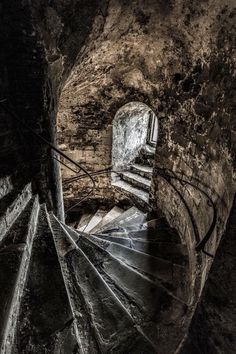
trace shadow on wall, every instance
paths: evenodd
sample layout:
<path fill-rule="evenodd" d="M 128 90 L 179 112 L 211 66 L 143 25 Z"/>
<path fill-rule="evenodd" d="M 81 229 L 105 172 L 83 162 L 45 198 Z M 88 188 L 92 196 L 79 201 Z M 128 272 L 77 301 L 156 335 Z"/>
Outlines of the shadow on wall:
<path fill-rule="evenodd" d="M 140 151 L 146 144 L 155 145 L 158 134 L 157 130 L 158 128 L 157 118 L 153 111 L 145 104 L 140 102 L 130 102 L 120 108 L 117 112 L 113 121 L 113 130 L 112 153 L 112 162 L 113 170 L 120 171 L 126 170 L 138 155 Z"/>

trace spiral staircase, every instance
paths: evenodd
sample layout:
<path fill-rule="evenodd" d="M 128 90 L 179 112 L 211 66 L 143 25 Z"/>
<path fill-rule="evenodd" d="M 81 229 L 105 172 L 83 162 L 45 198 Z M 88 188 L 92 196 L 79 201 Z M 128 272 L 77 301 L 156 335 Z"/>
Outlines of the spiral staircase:
<path fill-rule="evenodd" d="M 48 213 L 46 206 L 39 203 L 38 196 L 32 194 L 31 186 L 27 185 L 17 193 L 5 184 L 0 189 L 0 262 L 1 266 L 0 279 L 0 332 L 1 354 L 10 353 L 34 353 L 41 354 L 62 353 L 66 354 L 79 353 L 87 354 L 96 353 L 165 354 L 176 353 L 186 333 L 188 314 L 191 308 L 188 253 L 186 245 L 182 245 L 176 231 L 168 227 L 163 218 L 148 220 L 146 214 L 135 207 L 119 213 L 112 220 L 105 214 L 99 225 L 88 233 L 74 229 L 62 223 L 52 213 Z"/>

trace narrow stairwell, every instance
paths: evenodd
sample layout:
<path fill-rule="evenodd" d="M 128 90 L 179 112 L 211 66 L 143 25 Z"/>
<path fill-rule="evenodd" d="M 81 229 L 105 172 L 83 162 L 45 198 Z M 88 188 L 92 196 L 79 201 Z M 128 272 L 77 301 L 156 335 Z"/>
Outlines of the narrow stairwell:
<path fill-rule="evenodd" d="M 96 212 L 96 218 L 82 218 L 81 223 L 76 229 L 61 223 L 52 213 L 48 214 L 45 205 L 40 205 L 37 196 L 33 196 L 29 184 L 14 199 L 10 198 L 8 207 L 2 215 L 0 222 L 1 239 L 0 248 L 0 261 L 1 265 L 0 282 L 1 287 L 0 306 L 1 321 L 0 328 L 1 353 L 49 354 L 54 353 L 70 354 L 74 353 L 89 354 L 93 353 L 168 354 L 172 353 L 182 340 L 185 332 L 185 317 L 189 307 L 188 290 L 189 286 L 188 271 L 188 255 L 186 245 L 182 245 L 176 231 L 169 228 L 163 219 L 147 221 L 147 214 L 134 207 L 125 210 L 115 207 L 107 212 Z M 87 232 L 80 231 L 81 227 L 86 228 L 93 219 Z M 11 194 L 10 190 L 5 193 L 2 199 Z"/>
<path fill-rule="evenodd" d="M 119 173 L 119 179 L 112 183 L 114 186 L 119 188 L 128 193 L 135 196 L 143 202 L 148 204 L 149 200 L 149 192 L 151 185 L 151 181 L 152 177 L 153 167 L 155 152 L 155 148 L 147 144 L 145 147 L 140 150 L 139 155 L 135 159 L 134 163 L 130 166 L 129 170 Z"/>

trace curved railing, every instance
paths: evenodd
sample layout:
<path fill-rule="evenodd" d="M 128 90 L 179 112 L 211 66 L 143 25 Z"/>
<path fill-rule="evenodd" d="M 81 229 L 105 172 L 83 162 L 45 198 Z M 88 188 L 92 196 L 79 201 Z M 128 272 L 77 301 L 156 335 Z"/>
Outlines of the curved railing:
<path fill-rule="evenodd" d="M 191 186 L 203 194 L 209 201 L 213 209 L 213 216 L 211 224 L 208 230 L 203 238 L 197 242 L 197 244 L 194 249 L 198 252 L 202 251 L 205 254 L 213 258 L 214 256 L 206 251 L 205 247 L 208 241 L 209 241 L 216 226 L 217 218 L 217 209 L 212 199 L 203 189 L 189 181 L 179 177 L 175 175 L 173 175 L 173 171 L 167 169 L 161 168 L 155 168 L 155 173 L 164 178 L 169 183 L 170 183 L 170 179 L 178 180 L 180 182 L 187 184 Z M 189 211 L 187 207 L 188 213 Z"/>
<path fill-rule="evenodd" d="M 4 105 L 4 103 L 8 101 L 7 99 L 4 99 L 0 100 L 0 107 L 7 113 L 16 121 L 33 135 L 40 141 L 49 147 L 54 152 L 60 157 L 59 159 L 58 156 L 53 156 L 51 157 L 74 173 L 76 173 L 76 177 L 78 177 L 81 171 L 85 174 L 83 174 L 84 177 L 88 177 L 92 183 L 91 189 L 90 189 L 84 197 L 80 199 L 80 201 L 73 205 L 68 209 L 66 211 L 67 213 L 70 209 L 71 210 L 81 203 L 83 201 L 88 198 L 88 196 L 92 194 L 96 186 L 95 181 L 93 177 L 90 172 L 88 172 L 85 168 L 75 161 L 69 157 L 50 142 L 42 136 L 36 132 L 32 128 L 27 125 L 18 117 L 14 111 Z M 65 162 L 61 161 L 61 157 L 76 167 L 74 168 L 68 166 Z"/>
<path fill-rule="evenodd" d="M 167 169 L 155 168 L 154 170 L 157 174 L 165 179 L 174 189 L 180 196 L 190 216 L 191 221 L 193 225 L 194 230 L 197 243 L 194 249 L 198 252 L 202 251 L 202 252 L 210 257 L 214 257 L 212 254 L 208 253 L 205 249 L 206 244 L 210 239 L 213 232 L 215 228 L 217 220 L 217 209 L 212 199 L 203 189 L 196 185 L 183 178 L 173 175 L 173 171 Z M 204 237 L 200 240 L 197 228 L 196 223 L 184 199 L 180 193 L 177 189 L 169 180 L 174 179 L 191 186 L 203 194 L 209 201 L 212 207 L 213 211 L 213 216 L 211 224 L 209 228 Z M 108 168 L 91 173 L 92 176 L 96 176 L 107 173 L 111 173 L 113 172 L 119 174 L 119 172 L 113 171 L 110 165 Z M 67 179 L 62 183 L 64 184 L 70 183 L 85 177 L 85 175 L 81 175 L 77 176 Z"/>
<path fill-rule="evenodd" d="M 96 185 L 95 181 L 93 177 L 106 173 L 111 173 L 113 172 L 118 173 L 117 171 L 113 171 L 111 166 L 105 169 L 93 172 L 88 172 L 85 168 L 75 161 L 69 157 L 50 142 L 24 123 L 14 112 L 14 111 L 5 106 L 3 102 L 7 102 L 7 99 L 2 99 L 0 102 L 0 107 L 13 117 L 18 123 L 34 135 L 38 140 L 42 142 L 49 147 L 57 154 L 73 165 L 74 165 L 76 169 L 69 166 L 64 162 L 60 160 L 57 156 L 52 156 L 56 161 L 64 166 L 77 175 L 67 179 L 63 181 L 63 184 L 71 183 L 76 181 L 80 179 L 88 177 L 92 183 L 92 187 L 82 199 L 78 202 L 67 209 L 66 212 L 70 211 L 77 206 L 83 201 L 89 197 L 94 191 Z M 215 228 L 217 220 L 217 210 L 215 204 L 211 198 L 203 189 L 189 181 L 179 177 L 173 174 L 174 172 L 165 168 L 159 168 L 155 167 L 154 172 L 167 181 L 173 188 L 174 186 L 170 183 L 171 179 L 177 180 L 183 183 L 187 184 L 191 186 L 202 193 L 210 202 L 213 209 L 213 217 L 212 222 L 208 230 L 203 238 L 197 242 L 195 249 L 198 252 L 202 251 L 202 252 L 211 257 L 215 257 L 209 253 L 205 249 L 206 245 L 210 239 Z M 189 214 L 197 236 L 197 231 L 195 222 L 185 201 L 184 200 L 184 204 Z M 175 186 L 175 192 L 181 193 L 178 191 Z M 79 174 L 82 170 L 83 174 Z"/>
<path fill-rule="evenodd" d="M 205 246 L 210 239 L 215 228 L 217 220 L 217 209 L 212 199 L 203 189 L 189 181 L 183 178 L 178 177 L 177 175 L 173 175 L 174 172 L 170 170 L 162 168 L 154 168 L 154 172 L 167 181 L 175 191 L 177 193 L 178 193 L 182 200 L 188 213 L 189 213 L 195 234 L 195 236 L 197 243 L 194 249 L 198 252 L 202 251 L 205 254 L 213 258 L 214 256 L 205 250 Z M 212 207 L 213 211 L 213 216 L 211 224 L 209 228 L 204 237 L 200 241 L 200 238 L 195 220 L 189 209 L 188 205 L 183 197 L 176 187 L 171 183 L 171 179 L 187 184 L 191 186 L 203 194 L 209 201 Z M 117 171 L 113 171 L 111 165 L 107 168 L 102 170 L 96 171 L 91 173 L 92 176 L 96 176 L 104 174 L 112 173 L 113 172 L 119 174 Z M 68 179 L 63 182 L 63 184 L 67 184 L 86 177 L 85 175 L 79 175 L 81 176 L 76 176 Z"/>

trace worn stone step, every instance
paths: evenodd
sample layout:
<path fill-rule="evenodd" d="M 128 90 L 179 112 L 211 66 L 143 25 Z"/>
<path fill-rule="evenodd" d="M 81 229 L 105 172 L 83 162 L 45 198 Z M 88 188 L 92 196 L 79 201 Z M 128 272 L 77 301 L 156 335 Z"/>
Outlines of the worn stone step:
<path fill-rule="evenodd" d="M 99 230 L 103 228 L 103 227 L 109 223 L 114 221 L 117 218 L 124 213 L 124 210 L 116 206 L 112 208 L 102 219 L 90 232 L 90 233 L 94 233 L 99 232 Z"/>
<path fill-rule="evenodd" d="M 0 249 L 0 266 L 1 270 L 0 275 L 0 288 L 5 290 L 1 292 L 0 303 L 0 316 L 1 320 L 0 327 L 0 348 L 1 353 L 13 353 L 14 339 L 16 331 L 16 325 L 23 292 L 25 286 L 31 254 L 32 245 L 35 235 L 37 224 L 39 208 L 38 198 L 36 197 L 30 201 L 24 210 L 14 223 L 1 244 Z"/>
<path fill-rule="evenodd" d="M 36 236 L 34 240 L 28 273 L 27 283 L 24 289 L 23 297 L 21 302 L 18 320 L 16 326 L 17 329 L 15 337 L 15 341 L 14 352 L 27 354 L 50 353 L 54 353 L 58 352 L 65 353 L 69 352 L 73 353 L 78 347 L 78 342 L 74 324 L 73 315 L 64 282 L 53 238 L 48 222 L 46 208 L 41 205 Z"/>
<path fill-rule="evenodd" d="M 69 228 L 58 221 L 58 220 L 52 213 L 50 216 L 50 224 L 54 239 L 65 285 L 70 302 L 72 312 L 80 349 L 79 353 L 87 354 L 92 353 L 99 353 L 99 348 L 92 325 L 89 310 L 86 306 L 81 289 L 75 277 L 75 274 L 72 268 L 71 272 L 72 263 L 71 265 L 66 256 L 68 254 L 76 249 L 75 238 L 73 234 L 69 233 L 71 231 L 76 232 L 71 228 Z"/>
<path fill-rule="evenodd" d="M 162 229 L 160 230 L 166 229 L 170 229 L 169 225 L 168 225 L 162 221 L 163 219 L 164 218 L 160 218 L 158 219 L 153 219 L 151 220 L 138 223 L 137 222 L 125 225 L 124 226 L 120 225 L 114 226 L 113 228 L 106 230 L 99 230 L 99 233 L 104 233 L 118 232 L 122 232 L 127 233 L 131 231 L 146 230 L 157 230 Z"/>
<path fill-rule="evenodd" d="M 147 229 L 143 230 L 131 231 L 128 233 L 128 237 L 138 240 L 157 241 L 167 242 L 180 243 L 181 241 L 177 234 L 170 229 L 164 229 L 158 228 L 157 230 Z"/>
<path fill-rule="evenodd" d="M 2 241 L 5 235 L 10 228 L 11 226 L 20 214 L 22 212 L 29 201 L 31 199 L 32 195 L 31 185 L 29 183 L 19 194 L 15 194 L 15 192 L 12 192 L 4 196 L 0 201 L 0 242 Z"/>
<path fill-rule="evenodd" d="M 122 228 L 126 227 L 131 224 L 141 224 L 145 222 L 146 220 L 147 214 L 144 213 L 135 207 L 131 207 L 115 219 L 115 220 L 108 223 L 104 226 L 99 229 L 99 232 L 102 232 L 110 230 L 116 228 L 122 227 Z"/>
<path fill-rule="evenodd" d="M 77 230 L 79 231 L 83 231 L 86 227 L 91 219 L 93 217 L 94 213 L 86 213 L 82 215 L 78 224 L 76 227 Z"/>
<path fill-rule="evenodd" d="M 140 175 L 140 176 L 145 178 L 151 180 L 153 171 L 153 168 L 147 165 L 136 164 L 132 164 L 130 168 L 132 173 L 133 172 L 136 174 Z"/>
<path fill-rule="evenodd" d="M 120 244 L 127 247 L 137 250 L 143 253 L 151 255 L 156 257 L 160 257 L 164 259 L 173 261 L 174 263 L 184 265 L 188 263 L 188 254 L 187 247 L 184 245 L 166 242 L 162 242 L 158 241 L 154 242 L 150 241 L 137 240 L 127 237 L 112 236 L 108 235 L 97 234 L 96 237 L 102 240 L 108 241 Z"/>
<path fill-rule="evenodd" d="M 98 209 L 96 212 L 89 221 L 87 225 L 82 231 L 88 233 L 90 233 L 92 230 L 94 228 L 100 223 L 103 218 L 103 216 L 107 213 L 106 211 L 102 209 Z"/>
<path fill-rule="evenodd" d="M 30 216 L 34 207 L 35 198 L 32 197 L 21 213 L 16 219 L 11 226 L 5 236 L 0 243 L 0 252 L 4 252 L 6 248 L 13 247 L 13 248 L 18 245 L 25 245 L 27 236 L 27 231 L 29 227 Z"/>
<path fill-rule="evenodd" d="M 105 230 L 102 232 L 95 235 L 99 235 L 108 236 L 119 237 L 123 237 L 130 238 L 133 240 L 137 240 L 149 242 L 161 242 L 176 243 L 180 244 L 182 242 L 181 241 L 178 235 L 171 229 L 161 228 L 161 227 L 155 230 L 156 229 L 146 229 L 146 228 L 138 230 L 134 230 L 133 225 L 131 229 L 131 230 L 127 228 L 122 228 L 124 229 L 118 228 L 109 230 Z"/>
<path fill-rule="evenodd" d="M 143 259 L 141 254 L 141 260 L 139 264 L 138 257 L 140 257 L 140 252 L 135 251 L 128 248 L 120 245 L 114 244 L 116 246 L 120 246 L 120 250 L 112 250 L 113 245 L 105 240 L 103 244 L 95 241 L 101 241 L 99 240 L 94 241 L 94 236 L 88 237 L 81 235 L 76 243 L 85 253 L 97 268 L 101 266 L 105 269 L 107 263 L 111 262 L 114 266 L 120 264 L 120 265 L 124 271 L 131 274 L 135 273 L 137 277 L 140 276 L 140 281 L 144 279 L 144 280 L 150 284 L 155 284 L 156 288 L 160 287 L 164 291 L 175 298 L 175 295 L 169 292 L 167 288 L 157 279 L 155 281 L 149 277 L 148 278 L 147 272 L 141 271 L 142 266 L 147 268 L 147 265 L 143 262 L 144 256 L 147 259 L 152 257 L 143 254 Z M 121 255 L 125 253 L 121 248 L 126 248 L 128 254 L 128 251 L 134 251 L 135 255 L 131 256 L 131 252 L 129 252 L 129 256 L 133 259 L 124 260 L 126 258 Z M 140 269 L 132 267 L 131 263 L 138 265 Z M 107 249 L 107 243 L 109 243 L 110 248 Z M 154 274 L 155 274 L 155 270 L 149 270 Z M 177 299 L 178 301 L 183 302 L 183 299 Z M 94 258 L 95 259 L 91 258 L 90 251 Z M 131 285 L 135 287 L 135 283 Z M 166 276 L 171 277 L 169 274 Z M 104 260 L 101 259 L 104 258 Z"/>
<path fill-rule="evenodd" d="M 9 176 L 4 177 L 0 178 L 0 199 L 4 197 L 12 191 L 13 187 L 11 180 L 11 177 Z"/>
<path fill-rule="evenodd" d="M 173 289 L 177 289 L 179 282 L 179 278 L 185 278 L 186 274 L 186 270 L 183 266 L 173 263 L 173 261 L 169 261 L 159 257 L 153 256 L 120 244 L 107 241 L 102 241 L 95 237 L 92 237 L 93 242 L 104 249 L 117 259 L 121 260 L 122 262 L 143 274 L 144 274 L 152 279 L 158 279 L 166 284 L 169 284 Z"/>
<path fill-rule="evenodd" d="M 173 327 L 181 319 L 187 308 L 183 301 L 174 296 L 163 286 L 159 283 L 152 281 L 113 256 L 99 246 L 94 244 L 89 238 L 81 237 L 78 244 L 93 264 L 109 286 L 119 299 L 137 324 L 148 337 L 157 347 L 157 353 L 166 353 L 163 348 L 166 344 L 169 333 L 167 329 L 171 330 L 170 323 Z M 161 320 L 164 312 L 169 324 L 165 327 Z"/>
<path fill-rule="evenodd" d="M 156 351 L 143 334 L 136 327 L 129 313 L 117 297 L 106 283 L 96 268 L 80 248 L 76 247 L 71 249 L 66 252 L 60 250 L 61 244 L 58 240 L 59 239 L 68 237 L 62 227 L 60 231 L 56 225 L 56 230 L 54 234 L 60 259 L 69 291 L 72 305 L 75 309 L 76 314 L 78 317 L 78 330 L 83 349 L 83 353 L 122 353 L 126 352 L 135 353 L 145 352 L 156 353 Z M 55 218 L 52 222 L 54 230 L 55 224 Z"/>
<path fill-rule="evenodd" d="M 139 198 L 137 199 L 145 206 L 147 203 L 148 205 L 149 197 L 149 193 L 148 193 L 142 189 L 134 187 L 128 183 L 123 180 L 119 180 L 111 184 L 115 187 L 117 187 L 123 191 L 128 195 L 135 196 L 135 198 Z"/>
<path fill-rule="evenodd" d="M 150 188 L 151 184 L 151 183 L 150 179 L 149 179 L 142 177 L 138 174 L 132 172 L 126 171 L 128 172 L 123 172 L 120 174 L 122 179 L 127 182 L 131 184 L 133 186 L 144 190 L 148 192 Z"/>

